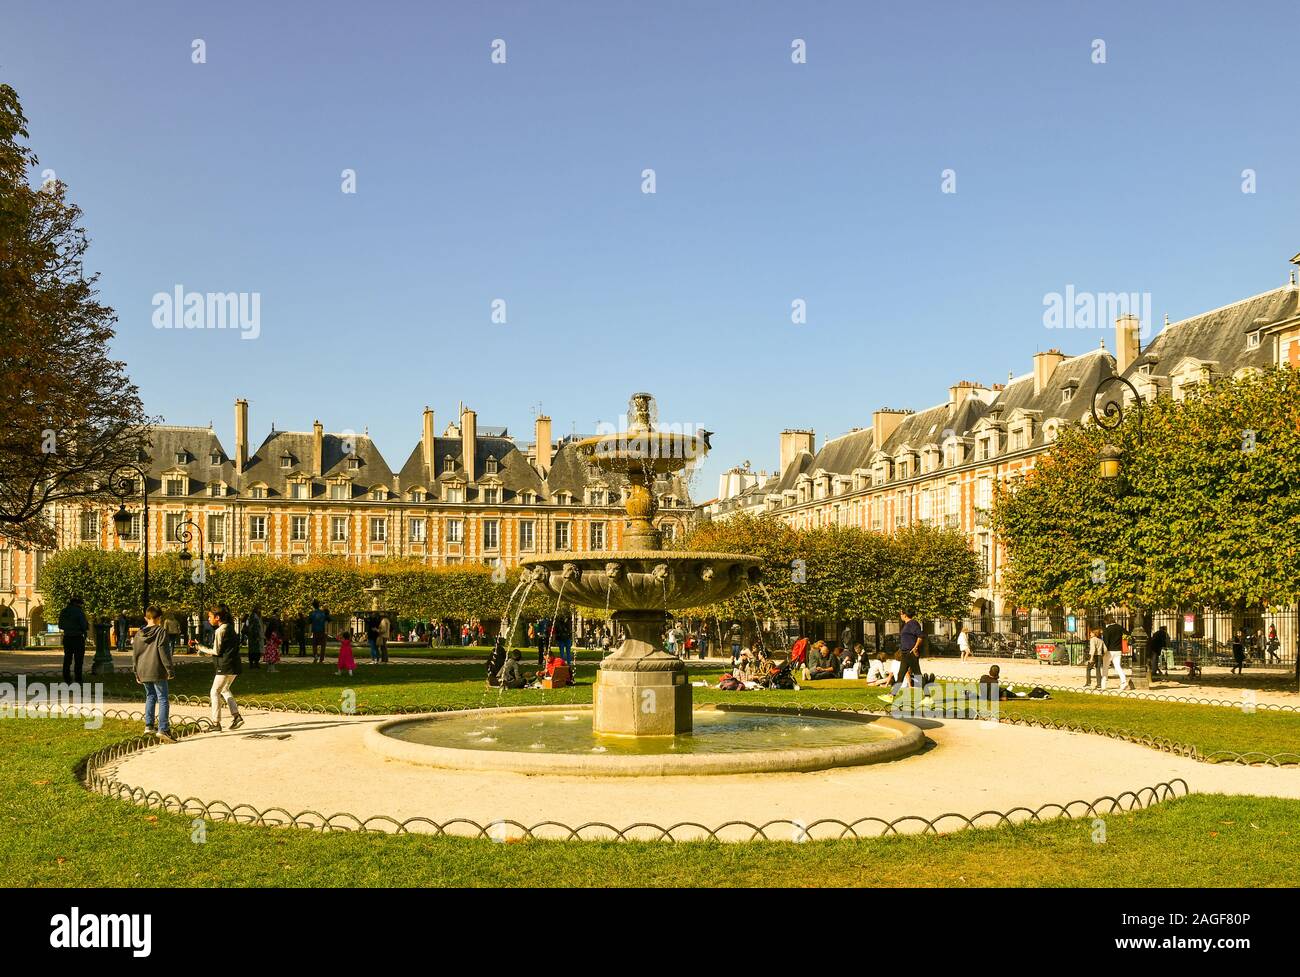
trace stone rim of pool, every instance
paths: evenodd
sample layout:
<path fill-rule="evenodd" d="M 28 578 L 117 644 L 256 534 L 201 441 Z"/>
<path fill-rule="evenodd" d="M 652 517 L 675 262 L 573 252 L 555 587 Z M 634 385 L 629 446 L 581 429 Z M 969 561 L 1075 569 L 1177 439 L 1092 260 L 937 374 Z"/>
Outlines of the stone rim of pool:
<path fill-rule="evenodd" d="M 715 711 L 787 716 L 867 725 L 891 733 L 890 738 L 848 745 L 708 754 L 622 755 L 503 751 L 444 747 L 399 740 L 389 733 L 400 726 L 455 718 L 515 714 L 591 713 L 591 705 L 561 705 L 505 707 L 403 716 L 373 725 L 366 732 L 367 747 L 392 759 L 439 768 L 492 771 L 555 776 L 637 776 L 726 775 L 777 772 L 803 772 L 889 761 L 914 754 L 926 744 L 923 732 L 911 723 L 879 715 L 752 706 L 737 703 L 697 705 L 695 712 Z"/>

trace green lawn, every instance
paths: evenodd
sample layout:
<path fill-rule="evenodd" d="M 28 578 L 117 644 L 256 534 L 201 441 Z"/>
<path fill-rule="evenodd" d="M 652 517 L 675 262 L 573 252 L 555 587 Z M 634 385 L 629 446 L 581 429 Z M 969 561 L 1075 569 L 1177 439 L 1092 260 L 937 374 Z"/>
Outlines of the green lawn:
<path fill-rule="evenodd" d="M 1091 819 L 968 831 L 941 836 L 789 844 L 496 842 L 373 834 L 321 834 L 298 829 L 209 824 L 205 843 L 193 843 L 191 818 L 143 809 L 85 791 L 74 772 L 81 757 L 136 732 L 135 725 L 110 721 L 94 732 L 71 720 L 11 719 L 0 724 L 0 824 L 0 877 L 12 886 L 363 886 L 518 885 L 747 886 L 1015 886 L 1293 886 L 1300 858 L 1300 801 L 1215 796 L 1191 796 L 1141 812 L 1105 816 L 1106 842 L 1095 844 Z"/>

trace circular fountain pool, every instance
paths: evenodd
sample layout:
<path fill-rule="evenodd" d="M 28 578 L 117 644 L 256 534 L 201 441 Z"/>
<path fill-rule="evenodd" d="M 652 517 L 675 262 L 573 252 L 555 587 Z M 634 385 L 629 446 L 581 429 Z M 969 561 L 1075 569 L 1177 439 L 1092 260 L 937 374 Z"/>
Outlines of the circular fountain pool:
<path fill-rule="evenodd" d="M 693 732 L 675 736 L 635 737 L 602 735 L 592 731 L 590 707 L 533 707 L 478 710 L 382 722 L 368 732 L 368 745 L 392 758 L 439 767 L 514 771 L 519 773 L 618 776 L 721 774 L 813 770 L 891 760 L 917 751 L 925 741 L 919 729 L 907 723 L 882 717 L 723 706 L 695 709 Z"/>

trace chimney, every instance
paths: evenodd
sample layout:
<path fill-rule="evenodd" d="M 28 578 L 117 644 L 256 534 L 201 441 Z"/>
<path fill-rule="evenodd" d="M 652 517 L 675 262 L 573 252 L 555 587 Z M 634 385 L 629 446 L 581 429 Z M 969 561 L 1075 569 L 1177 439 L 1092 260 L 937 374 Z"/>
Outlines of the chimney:
<path fill-rule="evenodd" d="M 431 483 L 434 477 L 435 466 L 434 412 L 427 405 L 423 412 L 422 443 L 422 458 L 427 470 L 427 478 Z"/>
<path fill-rule="evenodd" d="M 949 388 L 949 404 L 955 408 L 960 407 L 969 396 L 985 389 L 982 385 L 972 381 L 962 380 Z"/>
<path fill-rule="evenodd" d="M 240 398 L 235 401 L 235 472 L 242 474 L 247 466 L 248 458 L 248 400 Z"/>
<path fill-rule="evenodd" d="M 1058 349 L 1049 349 L 1048 351 L 1036 353 L 1033 359 L 1034 392 L 1036 397 L 1046 389 L 1052 375 L 1056 369 L 1066 358 Z"/>
<path fill-rule="evenodd" d="M 552 459 L 552 433 L 551 418 L 546 415 L 539 415 L 535 422 L 535 465 L 542 477 L 546 477 L 551 467 Z"/>
<path fill-rule="evenodd" d="M 790 464 L 802 450 L 810 454 L 814 453 L 815 434 L 813 430 L 807 429 L 785 429 L 780 436 L 780 470 L 783 474 Z"/>
<path fill-rule="evenodd" d="M 323 456 L 323 427 L 320 421 L 316 419 L 313 423 L 312 456 L 312 474 L 317 477 L 321 476 L 323 472 L 322 466 Z"/>
<path fill-rule="evenodd" d="M 879 450 L 894 432 L 903 418 L 912 412 L 906 410 L 884 408 L 873 412 L 872 442 L 874 450 Z"/>
<path fill-rule="evenodd" d="M 1140 354 L 1140 321 L 1137 316 L 1130 313 L 1119 317 L 1116 321 L 1116 373 L 1124 375 Z"/>
<path fill-rule="evenodd" d="M 475 482 L 476 462 L 476 413 L 468 408 L 462 407 L 460 428 L 462 440 L 462 460 L 467 481 L 471 483 Z"/>

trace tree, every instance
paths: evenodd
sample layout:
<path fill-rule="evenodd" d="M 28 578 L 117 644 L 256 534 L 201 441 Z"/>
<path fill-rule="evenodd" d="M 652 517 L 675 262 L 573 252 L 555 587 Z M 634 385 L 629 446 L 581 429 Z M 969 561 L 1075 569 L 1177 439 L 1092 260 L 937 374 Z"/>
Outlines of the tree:
<path fill-rule="evenodd" d="M 19 100 L 12 86 L 0 85 L 0 417 L 0 538 L 21 545 L 54 546 L 54 529 L 41 513 L 53 502 L 100 494 L 115 469 L 147 448 L 149 425 L 134 384 L 126 376 L 124 364 L 111 358 L 108 344 L 114 335 L 115 312 L 97 300 L 98 275 L 85 276 L 83 264 L 89 241 L 80 224 L 82 211 L 67 200 L 65 184 L 53 178 L 36 190 L 28 184 L 28 171 L 38 165 L 37 156 L 19 142 L 29 135 Z"/>
<path fill-rule="evenodd" d="M 1138 411 L 1129 408 L 1122 426 L 1112 433 L 1093 427 L 1068 429 L 1028 476 L 997 494 L 993 522 L 1006 544 L 1011 563 L 1002 583 L 1020 603 L 1034 606 L 1167 608 L 1197 605 L 1221 609 L 1293 603 L 1300 589 L 1300 373 L 1284 367 L 1217 382 L 1178 401 L 1165 397 L 1144 405 L 1138 442 Z M 1124 450 L 1119 484 L 1107 485 L 1097 472 L 1100 448 L 1108 441 Z"/>

